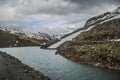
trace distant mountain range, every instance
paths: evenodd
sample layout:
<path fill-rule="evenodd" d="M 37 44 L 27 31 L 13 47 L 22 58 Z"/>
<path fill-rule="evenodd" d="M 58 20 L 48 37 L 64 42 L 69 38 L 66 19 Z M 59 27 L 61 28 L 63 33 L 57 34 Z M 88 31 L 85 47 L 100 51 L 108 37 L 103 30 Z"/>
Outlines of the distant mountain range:
<path fill-rule="evenodd" d="M 36 33 L 28 33 L 24 32 L 21 28 L 17 27 L 18 28 L 9 27 L 5 28 L 7 27 L 0 27 L 0 47 L 15 47 L 30 46 L 40 46 L 44 44 L 48 46 L 54 43 L 58 40 L 56 36 L 54 35 L 51 37 L 50 35 L 43 33 L 38 32 Z"/>
<path fill-rule="evenodd" d="M 10 22 L 0 22 L 0 47 L 11 47 L 15 46 L 19 47 L 24 46 L 39 46 L 43 45 L 44 42 L 45 44 L 45 45 L 49 46 L 50 45 L 57 41 L 58 41 L 61 36 L 59 35 L 53 35 L 41 32 L 37 32 L 37 30 L 35 33 L 34 29 L 30 31 L 29 27 L 25 26 L 26 25 L 21 24 L 14 22 L 16 23 L 12 22 L 14 23 Z"/>
<path fill-rule="evenodd" d="M 38 32 L 34 33 L 31 31 L 32 32 L 28 32 L 24 31 L 24 28 L 26 27 L 20 27 L 13 25 L 15 26 L 7 25 L 7 26 L 2 24 L 1 26 L 0 24 L 0 29 L 6 32 L 8 32 L 12 34 L 19 35 L 25 37 L 36 39 L 40 40 L 43 39 L 47 40 L 56 39 L 56 36 L 51 35 L 44 33 Z"/>

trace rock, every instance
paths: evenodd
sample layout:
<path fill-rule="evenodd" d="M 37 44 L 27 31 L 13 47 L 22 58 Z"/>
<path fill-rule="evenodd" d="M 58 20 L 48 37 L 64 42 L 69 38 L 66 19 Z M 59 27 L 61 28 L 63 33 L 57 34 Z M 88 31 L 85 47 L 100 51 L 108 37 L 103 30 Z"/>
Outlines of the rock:
<path fill-rule="evenodd" d="M 100 63 L 96 63 L 95 66 L 100 66 L 101 64 Z"/>

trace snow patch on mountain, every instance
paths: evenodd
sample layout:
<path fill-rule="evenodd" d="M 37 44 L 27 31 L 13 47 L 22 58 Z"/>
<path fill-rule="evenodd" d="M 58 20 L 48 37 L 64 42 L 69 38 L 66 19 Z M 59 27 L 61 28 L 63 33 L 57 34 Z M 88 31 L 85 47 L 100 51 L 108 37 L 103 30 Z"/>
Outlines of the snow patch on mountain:
<path fill-rule="evenodd" d="M 4 27 L 0 27 L 0 29 L 6 32 L 8 32 L 12 34 L 19 35 L 25 37 L 36 39 L 40 40 L 43 39 L 47 40 L 54 39 L 52 36 L 45 33 L 35 32 L 37 33 L 30 32 L 26 32 L 25 33 L 24 28 L 18 27 L 12 27 L 8 26 L 10 27 L 3 25 L 5 26 L 1 25 Z"/>
<path fill-rule="evenodd" d="M 89 19 L 88 20 L 85 25 L 85 26 L 89 26 L 99 24 L 97 23 L 102 23 L 115 19 L 120 18 L 120 7 L 118 7 L 118 8 L 110 12 L 107 12 L 98 16 L 93 17 Z"/>

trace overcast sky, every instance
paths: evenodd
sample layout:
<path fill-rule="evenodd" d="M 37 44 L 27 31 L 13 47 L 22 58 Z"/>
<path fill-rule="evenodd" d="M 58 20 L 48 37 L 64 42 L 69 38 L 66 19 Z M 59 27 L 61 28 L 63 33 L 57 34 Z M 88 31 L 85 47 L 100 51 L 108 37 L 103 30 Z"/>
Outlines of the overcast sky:
<path fill-rule="evenodd" d="M 66 32 L 69 30 L 75 29 L 81 27 L 83 27 L 82 26 L 88 18 L 98 15 L 102 13 L 116 9 L 120 4 L 120 0 L 0 0 L 0 20 L 1 22 L 5 22 L 20 23 L 25 25 L 31 28 L 34 28 L 35 31 L 38 31 L 49 32 L 45 30 L 48 29 L 50 33 L 51 32 L 54 31 L 54 33 Z"/>

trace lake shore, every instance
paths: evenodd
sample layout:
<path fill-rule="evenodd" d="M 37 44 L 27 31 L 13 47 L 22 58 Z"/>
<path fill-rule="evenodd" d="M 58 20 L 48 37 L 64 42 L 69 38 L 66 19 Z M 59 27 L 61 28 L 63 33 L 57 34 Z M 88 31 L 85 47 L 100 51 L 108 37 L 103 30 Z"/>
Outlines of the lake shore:
<path fill-rule="evenodd" d="M 0 52 L 0 80 L 50 80 L 50 78 L 47 78 L 49 77 L 43 75 L 43 74 L 38 71 L 35 70 L 27 65 L 24 64 L 16 58 L 11 56 L 11 55 L 8 54 L 4 52 Z"/>
<path fill-rule="evenodd" d="M 85 43 L 81 42 L 67 42 L 63 44 L 57 48 L 59 50 L 55 53 L 58 54 L 59 54 L 64 57 L 70 60 L 80 64 L 86 64 L 99 67 L 105 68 L 113 70 L 120 70 L 120 59 L 119 55 L 120 57 L 119 51 L 120 53 L 119 48 L 120 50 L 120 43 L 118 42 L 90 42 L 86 43 L 85 41 Z"/>

